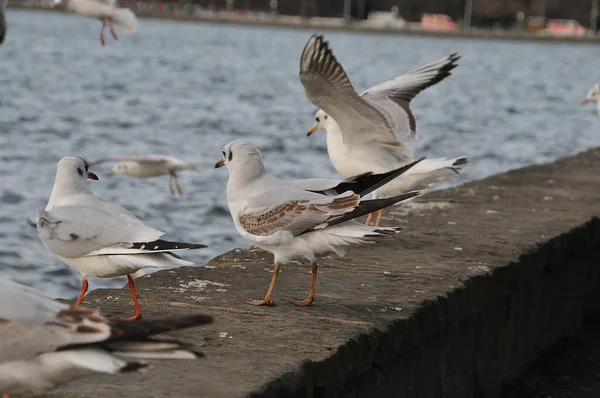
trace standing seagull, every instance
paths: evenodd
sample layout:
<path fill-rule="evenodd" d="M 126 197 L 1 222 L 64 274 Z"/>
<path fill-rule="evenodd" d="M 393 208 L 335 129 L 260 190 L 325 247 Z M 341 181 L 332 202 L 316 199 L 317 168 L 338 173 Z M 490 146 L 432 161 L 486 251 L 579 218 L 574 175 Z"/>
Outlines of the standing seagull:
<path fill-rule="evenodd" d="M 147 367 L 146 359 L 198 359 L 204 355 L 187 344 L 170 339 L 164 340 L 148 337 L 155 334 L 212 323 L 212 317 L 204 315 L 166 318 L 136 322 L 110 321 L 103 317 L 98 310 L 82 307 L 75 307 L 60 303 L 42 295 L 32 288 L 0 279 L 0 392 L 6 398 L 8 394 L 27 395 L 41 395 L 62 384 L 92 372 L 99 372 L 112 374 L 137 371 Z"/>
<path fill-rule="evenodd" d="M 173 156 L 147 154 L 149 155 L 127 155 L 102 159 L 92 163 L 92 164 L 110 161 L 118 161 L 107 175 L 111 176 L 119 174 L 125 174 L 133 177 L 144 178 L 159 176 L 164 175 L 169 175 L 169 188 L 172 196 L 175 192 L 172 183 L 174 179 L 175 186 L 179 195 L 184 195 L 178 181 L 177 171 L 188 170 L 198 170 L 195 166 Z"/>
<path fill-rule="evenodd" d="M 458 56 L 454 54 L 406 73 L 372 88 L 359 95 L 355 90 L 345 72 L 321 35 L 313 35 L 304 48 L 300 62 L 300 79 L 305 89 L 305 93 L 310 102 L 319 107 L 315 118 L 316 122 L 309 132 L 309 136 L 322 127 L 327 133 L 327 148 L 330 159 L 335 169 L 346 178 L 368 172 L 381 173 L 395 169 L 413 160 L 413 152 L 396 138 L 396 134 L 413 138 L 417 138 L 416 121 L 408 103 L 422 90 L 445 79 L 457 65 Z M 465 156 L 452 159 L 438 159 L 424 160 L 391 183 L 374 192 L 374 198 L 388 197 L 414 189 L 424 189 L 458 174 L 456 167 L 467 163 Z M 380 225 L 384 210 L 380 209 L 375 226 Z M 371 223 L 372 213 L 367 220 L 367 224 Z"/>
<path fill-rule="evenodd" d="M 150 267 L 163 268 L 194 264 L 180 258 L 173 251 L 205 248 L 205 245 L 173 242 L 158 239 L 165 233 L 147 226 L 135 216 L 120 206 L 99 200 L 90 191 L 87 185 L 87 178 L 97 180 L 98 176 L 88 170 L 89 165 L 82 157 L 65 157 L 58 162 L 55 182 L 46 208 L 39 212 L 37 222 L 38 233 L 45 246 L 65 263 L 79 271 L 83 277 L 82 289 L 76 304 L 80 305 L 88 288 L 87 275 L 104 278 L 128 275 L 128 285 L 131 290 L 136 312 L 130 320 L 142 319 L 132 274 L 141 269 Z"/>
<path fill-rule="evenodd" d="M 312 265 L 312 281 L 309 297 L 296 305 L 309 306 L 315 298 L 317 270 L 316 255 L 334 252 L 341 256 L 344 252 L 343 247 L 352 244 L 368 243 L 401 231 L 401 228 L 376 228 L 362 225 L 351 220 L 371 212 L 421 195 L 419 190 L 386 199 L 376 200 L 361 200 L 361 198 L 409 169 L 418 161 L 389 173 L 385 176 L 368 174 L 324 190 L 307 190 L 307 185 L 315 185 L 323 180 L 309 180 L 306 185 L 299 181 L 289 182 L 275 178 L 266 172 L 259 150 L 248 141 L 238 140 L 225 145 L 223 159 L 216 163 L 215 168 L 227 166 L 229 173 L 227 188 L 227 198 L 230 212 L 237 230 L 244 238 L 261 249 L 271 252 L 274 256 L 274 267 L 272 280 L 264 300 L 246 301 L 252 305 L 273 305 L 272 296 L 280 265 L 297 260 L 308 260 Z"/>
<path fill-rule="evenodd" d="M 583 104 L 586 104 L 590 102 L 596 102 L 597 106 L 598 117 L 600 118 L 600 82 L 598 82 L 594 84 L 594 85 L 588 92 L 584 101 L 583 100 Z"/>
<path fill-rule="evenodd" d="M 118 39 L 115 29 L 116 26 L 125 33 L 133 33 L 137 32 L 137 19 L 134 13 L 129 8 L 115 8 L 116 0 L 54 0 L 55 6 L 65 2 L 68 10 L 85 17 L 89 17 L 99 19 L 102 23 L 100 38 L 101 45 L 104 46 L 105 44 L 104 32 L 107 25 L 114 40 Z"/>

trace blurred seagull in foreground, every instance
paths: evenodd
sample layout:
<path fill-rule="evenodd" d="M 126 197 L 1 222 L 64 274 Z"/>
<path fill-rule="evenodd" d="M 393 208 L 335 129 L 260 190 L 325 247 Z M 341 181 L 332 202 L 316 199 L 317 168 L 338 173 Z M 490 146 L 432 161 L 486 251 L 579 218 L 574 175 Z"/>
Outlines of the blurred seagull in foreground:
<path fill-rule="evenodd" d="M 54 7 L 63 4 L 70 11 L 82 16 L 99 19 L 102 23 L 100 38 L 101 45 L 104 46 L 105 44 L 104 32 L 107 25 L 114 40 L 118 39 L 115 29 L 116 28 L 125 33 L 133 33 L 137 32 L 137 19 L 134 13 L 129 8 L 115 8 L 116 0 L 54 0 Z"/>
<path fill-rule="evenodd" d="M 169 175 L 169 188 L 172 196 L 174 194 L 173 181 L 179 195 L 183 195 L 178 179 L 177 172 L 184 170 L 197 170 L 196 166 L 190 164 L 173 156 L 165 155 L 146 154 L 144 155 L 128 155 L 105 158 L 90 163 L 95 164 L 110 161 L 118 161 L 107 174 L 109 176 L 120 174 L 128 175 L 133 177 L 144 178 L 159 176 L 164 175 Z"/>
<path fill-rule="evenodd" d="M 600 118 L 600 82 L 598 82 L 594 84 L 594 85 L 588 92 L 585 99 L 584 98 L 583 104 L 586 104 L 592 102 L 596 102 L 597 106 L 598 117 Z"/>
<path fill-rule="evenodd" d="M 420 92 L 448 77 L 460 57 L 454 54 L 415 69 L 369 89 L 360 95 L 356 92 L 344 70 L 321 35 L 313 35 L 306 44 L 300 60 L 300 79 L 309 101 L 320 108 L 316 114 L 316 122 L 309 132 L 309 136 L 321 128 L 326 129 L 328 154 L 335 169 L 345 178 L 363 174 L 367 172 L 382 173 L 398 168 L 414 160 L 412 151 L 396 138 L 396 134 L 412 138 L 417 138 L 416 121 L 408 104 Z M 459 157 L 452 159 L 427 159 L 419 163 L 391 183 L 374 192 L 374 198 L 384 198 L 412 190 L 428 188 L 458 174 L 456 167 L 467 163 L 467 158 Z M 385 209 L 380 209 L 374 226 L 379 226 Z M 366 224 L 371 222 L 373 214 L 369 214 Z"/>
<path fill-rule="evenodd" d="M 271 252 L 274 256 L 274 268 L 271 283 L 264 300 L 246 301 L 250 305 L 273 305 L 272 296 L 280 265 L 298 260 L 308 260 L 312 265 L 312 282 L 308 298 L 295 304 L 302 306 L 310 305 L 316 297 L 317 255 L 332 253 L 343 255 L 345 246 L 373 242 L 399 232 L 403 228 L 375 228 L 352 221 L 356 218 L 396 203 L 408 200 L 420 195 L 420 190 L 384 199 L 374 200 L 362 200 L 363 197 L 413 167 L 418 161 L 382 175 L 366 174 L 352 179 L 327 185 L 327 180 L 314 179 L 310 180 L 286 181 L 271 176 L 265 169 L 258 149 L 248 141 L 238 140 L 227 144 L 223 151 L 223 159 L 216 163 L 215 168 L 227 166 L 229 173 L 227 188 L 227 201 L 234 224 L 241 236 L 261 249 Z"/>
<path fill-rule="evenodd" d="M 127 276 L 136 312 L 130 320 L 136 320 L 142 317 L 134 282 L 132 275 L 144 268 L 165 268 L 194 264 L 182 259 L 172 252 L 205 248 L 205 245 L 166 241 L 159 238 L 165 233 L 147 226 L 135 216 L 120 206 L 99 200 L 90 191 L 87 185 L 87 179 L 98 180 L 97 175 L 90 171 L 88 163 L 81 157 L 65 157 L 58 162 L 55 182 L 46 208 L 39 211 L 37 222 L 38 234 L 46 247 L 66 264 L 78 270 L 83 276 L 82 290 L 75 306 L 80 305 L 88 288 L 87 275 L 103 278 Z"/>
<path fill-rule="evenodd" d="M 212 317 L 205 315 L 195 315 L 140 321 L 135 323 L 105 319 L 98 310 L 82 307 L 69 306 L 44 296 L 32 288 L 5 280 L 0 280 L 0 392 L 6 398 L 11 394 L 22 395 L 41 395 L 62 384 L 92 372 L 99 372 L 113 374 L 144 370 L 148 365 L 145 360 L 180 359 L 199 359 L 204 355 L 188 344 L 171 339 L 165 340 L 148 337 L 155 334 L 212 323 Z"/>
<path fill-rule="evenodd" d="M 7 28 L 5 15 L 4 10 L 6 8 L 7 0 L 0 0 L 0 43 L 1 45 L 4 41 L 6 34 Z"/>

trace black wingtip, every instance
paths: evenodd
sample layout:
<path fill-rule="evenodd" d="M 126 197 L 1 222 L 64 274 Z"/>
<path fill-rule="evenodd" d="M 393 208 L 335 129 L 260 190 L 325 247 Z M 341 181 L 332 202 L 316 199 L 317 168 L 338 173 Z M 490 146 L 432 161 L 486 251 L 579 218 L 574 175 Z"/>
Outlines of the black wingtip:
<path fill-rule="evenodd" d="M 419 159 L 399 168 L 390 171 L 385 173 L 377 174 L 370 172 L 346 179 L 335 187 L 326 190 L 316 191 L 310 191 L 312 192 L 327 195 L 338 195 L 347 191 L 351 191 L 363 197 L 376 190 L 403 174 L 418 163 L 424 160 L 425 156 Z"/>
<path fill-rule="evenodd" d="M 453 166 L 458 166 L 463 165 L 468 163 L 468 158 L 464 157 L 460 157 L 462 158 L 458 158 L 452 165 Z"/>
<path fill-rule="evenodd" d="M 120 369 L 120 372 L 123 373 L 135 372 L 148 367 L 149 365 L 145 363 L 137 362 L 128 362 L 124 367 Z"/>
<path fill-rule="evenodd" d="M 138 242 L 132 243 L 131 249 L 135 249 L 146 250 L 150 252 L 157 251 L 186 250 L 189 250 L 206 248 L 207 246 L 203 244 L 194 244 L 182 242 L 175 242 L 160 239 L 150 242 Z"/>

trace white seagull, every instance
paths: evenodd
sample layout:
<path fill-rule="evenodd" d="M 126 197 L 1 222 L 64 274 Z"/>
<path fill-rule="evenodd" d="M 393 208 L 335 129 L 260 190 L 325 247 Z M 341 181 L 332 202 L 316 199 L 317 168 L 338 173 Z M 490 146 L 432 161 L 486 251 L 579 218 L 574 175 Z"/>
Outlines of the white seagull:
<path fill-rule="evenodd" d="M 155 334 L 212 323 L 212 317 L 205 315 L 197 315 L 149 320 L 133 323 L 122 321 L 110 321 L 103 317 L 98 310 L 82 307 L 69 306 L 44 296 L 32 288 L 0 279 L 0 392 L 7 398 L 8 394 L 25 395 L 41 395 L 62 384 L 92 372 L 99 372 L 112 374 L 142 370 L 148 366 L 145 359 L 196 359 L 204 356 L 191 345 L 170 339 L 164 340 L 148 337 Z"/>
<path fill-rule="evenodd" d="M 101 45 L 104 46 L 105 44 L 104 32 L 107 25 L 114 40 L 118 39 L 115 29 L 116 26 L 120 31 L 127 33 L 133 33 L 137 32 L 137 19 L 134 13 L 129 8 L 120 8 L 116 7 L 116 0 L 54 0 L 54 6 L 64 3 L 67 9 L 81 16 L 99 19 L 102 23 L 100 38 Z"/>
<path fill-rule="evenodd" d="M 416 121 L 408 104 L 422 90 L 445 79 L 457 65 L 458 56 L 454 54 L 408 72 L 369 89 L 358 95 L 345 72 L 321 35 L 313 35 L 306 44 L 300 60 L 300 79 L 305 89 L 305 93 L 310 102 L 319 107 L 315 117 L 316 122 L 309 132 L 309 136 L 321 128 L 326 129 L 328 154 L 335 169 L 345 178 L 369 172 L 382 173 L 399 167 L 413 160 L 413 152 L 398 139 L 396 135 L 417 138 Z M 425 189 L 458 174 L 456 167 L 467 163 L 465 156 L 452 159 L 438 159 L 424 160 L 391 183 L 374 192 L 374 198 L 384 198 L 415 189 Z M 384 210 L 380 209 L 375 226 L 380 225 Z M 369 214 L 366 224 L 370 224 L 373 214 Z"/>
<path fill-rule="evenodd" d="M 127 155 L 102 159 L 90 163 L 94 164 L 109 161 L 118 161 L 107 174 L 109 176 L 120 174 L 128 175 L 133 177 L 144 178 L 166 175 L 169 175 L 169 188 L 172 196 L 174 195 L 173 180 L 178 193 L 182 195 L 182 190 L 179 184 L 178 179 L 177 172 L 184 170 L 197 170 L 196 166 L 190 164 L 173 156 L 165 155 L 146 154 L 142 155 Z"/>
<path fill-rule="evenodd" d="M 597 106 L 598 117 L 600 118 L 600 82 L 598 82 L 594 84 L 594 85 L 588 92 L 585 99 L 584 98 L 583 104 L 586 104 L 592 102 L 596 102 Z"/>
<path fill-rule="evenodd" d="M 223 159 L 216 163 L 215 168 L 227 166 L 229 173 L 227 188 L 228 205 L 237 231 L 247 240 L 261 249 L 271 252 L 274 256 L 274 267 L 272 280 L 264 300 L 246 302 L 253 305 L 273 305 L 272 296 L 280 265 L 297 260 L 308 260 L 312 265 L 312 283 L 308 298 L 296 304 L 303 306 L 310 305 L 315 298 L 317 269 L 316 256 L 332 252 L 341 256 L 344 252 L 343 247 L 352 244 L 368 243 L 395 233 L 400 232 L 401 228 L 376 228 L 360 224 L 351 220 L 379 209 L 421 195 L 419 190 L 390 198 L 375 200 L 361 200 L 361 198 L 409 169 L 418 161 L 382 176 L 367 174 L 325 189 L 327 180 L 289 181 L 283 181 L 268 174 L 263 164 L 260 153 L 255 146 L 245 140 L 237 140 L 226 145 L 223 151 Z M 320 189 L 314 189 L 318 184 Z"/>
<path fill-rule="evenodd" d="M 131 290 L 136 312 L 130 320 L 141 319 L 141 313 L 133 279 L 131 275 L 144 268 L 164 268 L 194 264 L 184 260 L 172 252 L 184 250 L 205 248 L 205 245 L 165 241 L 159 238 L 164 235 L 162 231 L 149 227 L 131 213 L 117 205 L 101 201 L 92 194 L 87 185 L 87 179 L 98 179 L 97 175 L 89 171 L 88 163 L 81 157 L 65 157 L 58 162 L 55 182 L 46 208 L 40 211 L 36 222 L 39 236 L 46 247 L 68 265 L 78 270 L 83 276 L 82 289 L 76 305 L 80 305 L 88 288 L 87 276 L 106 278 L 127 275 L 128 285 Z"/>

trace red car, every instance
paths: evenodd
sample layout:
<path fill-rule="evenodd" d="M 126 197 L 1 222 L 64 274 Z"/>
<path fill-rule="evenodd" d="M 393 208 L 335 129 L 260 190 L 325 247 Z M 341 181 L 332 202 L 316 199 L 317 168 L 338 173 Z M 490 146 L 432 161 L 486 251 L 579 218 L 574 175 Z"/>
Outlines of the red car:
<path fill-rule="evenodd" d="M 545 33 L 553 35 L 570 36 L 585 36 L 588 32 L 586 28 L 580 25 L 577 21 L 569 19 L 551 19 L 547 21 Z"/>
<path fill-rule="evenodd" d="M 421 25 L 422 29 L 427 30 L 452 31 L 457 30 L 457 25 L 448 15 L 444 14 L 436 14 L 424 13 L 421 20 Z"/>

